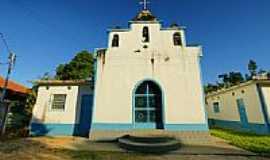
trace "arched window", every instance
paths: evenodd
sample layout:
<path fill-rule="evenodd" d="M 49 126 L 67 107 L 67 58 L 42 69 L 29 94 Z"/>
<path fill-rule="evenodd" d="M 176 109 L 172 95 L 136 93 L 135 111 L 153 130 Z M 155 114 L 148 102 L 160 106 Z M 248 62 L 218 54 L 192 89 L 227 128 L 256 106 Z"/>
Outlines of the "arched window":
<path fill-rule="evenodd" d="M 119 36 L 120 35 L 116 34 L 114 36 L 113 34 L 112 47 L 119 47 Z"/>
<path fill-rule="evenodd" d="M 148 27 L 144 27 L 143 30 L 143 42 L 149 42 L 149 38 L 150 40 L 149 35 L 149 28 Z"/>
<path fill-rule="evenodd" d="M 173 41 L 175 46 L 181 46 L 182 45 L 181 34 L 177 32 L 177 34 L 176 32 L 173 36 Z"/>

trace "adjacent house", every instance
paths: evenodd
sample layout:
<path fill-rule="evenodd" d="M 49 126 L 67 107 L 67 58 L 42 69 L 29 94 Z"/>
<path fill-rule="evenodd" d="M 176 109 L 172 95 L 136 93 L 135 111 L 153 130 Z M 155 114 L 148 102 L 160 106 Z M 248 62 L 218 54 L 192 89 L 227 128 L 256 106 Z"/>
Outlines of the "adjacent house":
<path fill-rule="evenodd" d="M 241 131 L 247 131 L 254 132 L 260 134 L 269 134 L 270 132 L 270 84 L 270 79 L 262 79 L 258 78 L 232 87 L 220 90 L 210 93 L 206 95 L 206 103 L 208 115 L 209 123 L 210 127 L 219 127 L 233 129 Z"/>
<path fill-rule="evenodd" d="M 31 135 L 67 135 L 82 136 L 87 137 L 89 134 L 91 122 L 92 109 L 93 95 L 93 85 L 92 81 L 88 80 L 71 80 L 67 81 L 53 80 L 46 81 L 39 81 L 35 82 L 38 86 L 38 94 L 35 106 L 34 105 L 33 115 L 31 123 Z"/>

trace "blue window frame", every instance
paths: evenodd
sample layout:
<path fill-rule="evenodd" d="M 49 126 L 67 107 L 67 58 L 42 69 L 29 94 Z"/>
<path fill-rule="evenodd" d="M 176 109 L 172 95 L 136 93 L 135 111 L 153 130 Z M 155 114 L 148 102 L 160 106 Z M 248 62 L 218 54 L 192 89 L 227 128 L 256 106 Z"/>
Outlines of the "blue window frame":
<path fill-rule="evenodd" d="M 215 113 L 219 113 L 220 111 L 220 109 L 219 102 L 214 102 L 213 104 L 213 108 Z"/>

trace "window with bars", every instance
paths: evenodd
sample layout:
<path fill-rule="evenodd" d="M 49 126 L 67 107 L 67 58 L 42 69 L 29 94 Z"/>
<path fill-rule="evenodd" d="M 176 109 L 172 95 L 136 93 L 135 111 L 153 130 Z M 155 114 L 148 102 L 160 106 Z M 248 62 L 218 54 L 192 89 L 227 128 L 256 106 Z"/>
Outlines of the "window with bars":
<path fill-rule="evenodd" d="M 54 94 L 53 96 L 51 109 L 54 110 L 60 111 L 64 111 L 65 110 L 66 94 Z"/>

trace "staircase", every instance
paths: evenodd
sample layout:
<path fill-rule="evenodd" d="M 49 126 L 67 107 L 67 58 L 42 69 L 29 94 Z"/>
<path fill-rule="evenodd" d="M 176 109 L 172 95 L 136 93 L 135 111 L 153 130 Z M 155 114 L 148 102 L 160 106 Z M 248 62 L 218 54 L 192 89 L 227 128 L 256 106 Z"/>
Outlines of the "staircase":
<path fill-rule="evenodd" d="M 118 139 L 118 142 L 120 147 L 129 151 L 132 151 L 144 153 L 163 153 L 173 151 L 179 149 L 181 145 L 179 141 L 174 138 L 168 137 L 148 136 L 150 137 L 140 137 L 127 135 Z"/>

